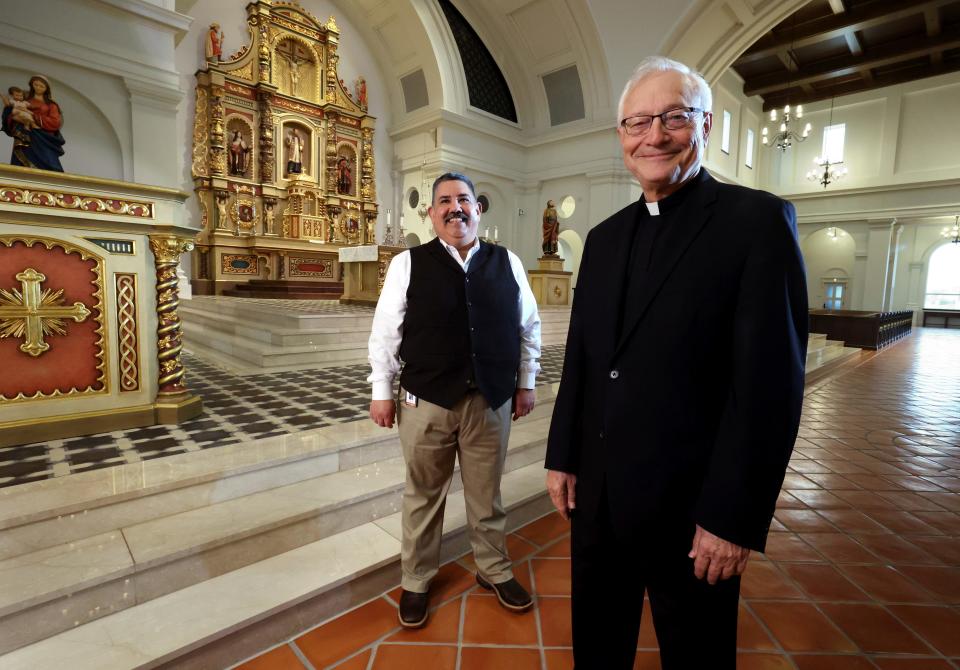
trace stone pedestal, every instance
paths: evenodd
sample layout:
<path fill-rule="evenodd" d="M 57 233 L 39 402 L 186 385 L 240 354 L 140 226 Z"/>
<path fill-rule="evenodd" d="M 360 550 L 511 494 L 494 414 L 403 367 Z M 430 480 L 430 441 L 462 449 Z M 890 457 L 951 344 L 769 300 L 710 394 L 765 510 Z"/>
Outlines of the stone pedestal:
<path fill-rule="evenodd" d="M 563 270 L 563 259 L 558 256 L 544 256 L 538 259 L 538 269 L 527 271 L 532 291 L 539 306 L 567 306 L 571 304 L 571 272 Z"/>
<path fill-rule="evenodd" d="M 339 261 L 343 266 L 344 289 L 340 302 L 346 304 L 358 304 L 375 306 L 379 298 L 388 265 L 394 256 L 405 249 L 373 245 L 356 246 L 339 249 Z"/>

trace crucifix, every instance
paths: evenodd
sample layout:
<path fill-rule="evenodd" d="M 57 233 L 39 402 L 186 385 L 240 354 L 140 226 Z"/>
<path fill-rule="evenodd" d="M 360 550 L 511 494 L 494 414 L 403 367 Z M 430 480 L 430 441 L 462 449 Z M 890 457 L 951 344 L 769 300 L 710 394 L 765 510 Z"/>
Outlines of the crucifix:
<path fill-rule="evenodd" d="M 310 61 L 306 51 L 302 46 L 291 40 L 286 40 L 277 47 L 277 52 L 287 63 L 291 84 L 291 93 L 293 97 L 298 97 L 298 83 L 300 78 L 299 67 L 302 62 Z"/>
<path fill-rule="evenodd" d="M 47 277 L 33 268 L 28 268 L 14 276 L 21 282 L 22 292 L 14 288 L 12 290 L 0 289 L 0 338 L 12 337 L 25 339 L 18 349 L 36 358 L 49 349 L 50 345 L 43 340 L 45 336 L 66 334 L 65 319 L 72 319 L 78 323 L 83 322 L 91 312 L 82 302 L 76 302 L 71 306 L 62 305 L 63 288 L 55 291 L 48 289 L 41 292 L 40 285 Z"/>

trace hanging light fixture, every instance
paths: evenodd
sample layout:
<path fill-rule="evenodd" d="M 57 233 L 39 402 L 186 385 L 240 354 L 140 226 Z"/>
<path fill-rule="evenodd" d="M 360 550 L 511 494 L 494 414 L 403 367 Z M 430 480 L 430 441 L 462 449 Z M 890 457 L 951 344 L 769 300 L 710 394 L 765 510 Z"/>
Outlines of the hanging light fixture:
<path fill-rule="evenodd" d="M 779 131 L 775 134 L 770 133 L 766 125 L 762 130 L 761 142 L 764 146 L 775 147 L 785 153 L 795 142 L 802 142 L 806 140 L 812 128 L 808 121 L 800 132 L 791 127 L 791 123 L 795 121 L 799 122 L 803 117 L 803 106 L 798 104 L 792 112 L 790 104 L 786 104 L 780 114 L 780 120 Z M 791 26 L 791 43 L 787 56 L 796 62 L 793 49 L 793 34 L 796 18 L 794 14 L 794 22 Z M 770 110 L 769 121 L 774 124 L 778 119 L 778 113 L 776 108 Z M 787 89 L 788 93 L 792 83 L 788 73 Z"/>
<path fill-rule="evenodd" d="M 830 184 L 843 179 L 848 173 L 848 169 L 843 165 L 843 161 L 831 161 L 829 156 L 819 157 L 812 159 L 817 167 L 810 170 L 806 173 L 806 180 L 821 183 L 825 189 Z M 832 117 L 834 101 L 835 98 L 831 98 L 831 102 L 828 128 L 832 126 Z"/>
<path fill-rule="evenodd" d="M 951 243 L 960 245 L 960 216 L 957 216 L 952 227 L 944 227 L 941 231 L 941 236 L 950 240 Z"/>
<path fill-rule="evenodd" d="M 429 207 L 428 200 L 428 191 L 430 194 L 429 199 L 432 200 L 432 191 L 431 186 L 427 183 L 426 166 L 426 137 L 423 144 L 423 153 L 421 169 L 421 183 L 419 203 L 417 212 L 423 222 L 427 216 Z"/>
<path fill-rule="evenodd" d="M 783 109 L 779 131 L 771 136 L 766 125 L 762 130 L 762 145 L 770 147 L 775 147 L 783 152 L 790 148 L 794 142 L 802 142 L 806 140 L 812 128 L 810 122 L 806 123 L 801 133 L 797 133 L 791 126 L 791 122 L 800 120 L 803 116 L 802 105 L 797 105 L 793 113 L 788 103 Z M 778 120 L 777 110 L 773 108 L 770 112 L 770 121 L 774 122 Z"/>

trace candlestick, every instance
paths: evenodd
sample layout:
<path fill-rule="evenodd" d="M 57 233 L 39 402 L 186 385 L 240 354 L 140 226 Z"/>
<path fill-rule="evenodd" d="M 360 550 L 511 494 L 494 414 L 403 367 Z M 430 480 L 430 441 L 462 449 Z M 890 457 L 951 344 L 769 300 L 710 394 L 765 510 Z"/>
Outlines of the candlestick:
<path fill-rule="evenodd" d="M 498 232 L 498 228 L 496 227 L 494 227 L 494 241 L 498 241 L 499 239 Z"/>

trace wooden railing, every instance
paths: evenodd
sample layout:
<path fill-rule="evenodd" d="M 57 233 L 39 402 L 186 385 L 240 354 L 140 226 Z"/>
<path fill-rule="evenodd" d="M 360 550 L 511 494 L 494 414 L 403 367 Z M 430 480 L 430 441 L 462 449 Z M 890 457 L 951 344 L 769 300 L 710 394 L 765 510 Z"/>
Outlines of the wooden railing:
<path fill-rule="evenodd" d="M 924 309 L 923 313 L 922 326 L 927 327 L 960 328 L 960 310 Z"/>
<path fill-rule="evenodd" d="M 913 310 L 884 312 L 847 310 L 811 310 L 809 315 L 810 323 L 810 332 L 827 334 L 828 339 L 844 341 L 846 346 L 870 349 L 879 349 L 895 342 L 911 333 L 913 317 Z"/>

